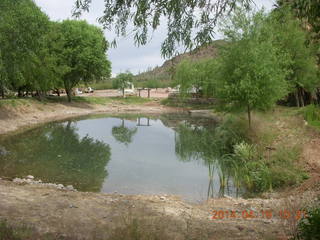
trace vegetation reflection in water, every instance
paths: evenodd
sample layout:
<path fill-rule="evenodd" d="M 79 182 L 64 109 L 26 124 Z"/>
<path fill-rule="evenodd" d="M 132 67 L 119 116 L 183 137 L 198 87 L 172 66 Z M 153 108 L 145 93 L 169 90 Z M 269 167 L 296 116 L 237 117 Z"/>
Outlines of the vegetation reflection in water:
<path fill-rule="evenodd" d="M 213 119 L 200 117 L 192 117 L 185 115 L 170 114 L 151 119 L 133 116 L 117 117 L 102 117 L 80 120 L 81 119 L 60 123 L 53 123 L 40 128 L 31 130 L 17 136 L 9 137 L 0 142 L 0 146 L 8 153 L 0 155 L 0 175 L 8 177 L 23 177 L 30 174 L 43 181 L 72 185 L 80 191 L 108 192 L 117 191 L 121 193 L 136 194 L 146 193 L 151 194 L 177 194 L 192 200 L 203 200 L 208 197 L 216 197 L 226 194 L 235 196 L 241 194 L 243 189 L 237 177 L 237 168 L 228 156 L 235 142 L 239 142 L 238 135 L 222 125 L 218 125 Z"/>

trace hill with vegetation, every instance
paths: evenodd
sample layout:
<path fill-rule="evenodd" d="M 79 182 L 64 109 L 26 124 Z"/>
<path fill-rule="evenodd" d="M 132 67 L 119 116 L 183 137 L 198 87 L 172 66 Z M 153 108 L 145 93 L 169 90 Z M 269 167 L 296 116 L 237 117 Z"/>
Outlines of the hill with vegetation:
<path fill-rule="evenodd" d="M 223 40 L 217 40 L 209 44 L 207 44 L 200 47 L 196 48 L 192 51 L 183 53 L 176 56 L 171 59 L 165 61 L 162 66 L 158 66 L 154 68 L 141 73 L 135 76 L 136 85 L 141 86 L 152 87 L 156 87 L 169 86 L 172 82 L 173 76 L 176 70 L 176 66 L 180 63 L 185 60 L 197 61 L 198 60 L 213 58 L 216 58 L 218 54 L 218 48 L 226 42 Z M 158 86 L 152 86 L 154 85 L 160 85 Z"/>

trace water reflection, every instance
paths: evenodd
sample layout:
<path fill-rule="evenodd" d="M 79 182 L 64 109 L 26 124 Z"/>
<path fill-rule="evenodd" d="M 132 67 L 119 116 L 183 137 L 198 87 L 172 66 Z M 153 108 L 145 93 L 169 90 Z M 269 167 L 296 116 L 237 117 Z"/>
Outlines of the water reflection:
<path fill-rule="evenodd" d="M 115 139 L 119 142 L 125 144 L 127 147 L 132 141 L 133 136 L 137 133 L 137 128 L 130 128 L 125 126 L 125 121 L 123 117 L 121 120 L 121 124 L 120 126 L 116 126 L 112 128 L 112 134 Z"/>
<path fill-rule="evenodd" d="M 175 136 L 175 150 L 181 161 L 201 161 L 208 169 L 208 175 L 209 181 L 208 185 L 207 198 L 220 197 L 224 196 L 225 194 L 230 195 L 239 195 L 242 186 L 238 185 L 234 186 L 234 172 L 232 166 L 232 162 L 228 156 L 231 151 L 232 150 L 225 145 L 226 141 L 221 141 L 218 136 L 221 135 L 221 128 L 217 128 L 217 123 L 209 119 L 206 121 L 202 118 L 200 122 L 193 118 L 192 121 L 187 120 L 180 124 L 175 126 L 176 135 Z M 214 175 L 218 175 L 219 183 L 214 184 Z M 219 191 L 217 194 L 214 188 L 215 185 L 219 185 Z M 234 188 L 236 188 L 236 192 L 234 194 Z"/>
<path fill-rule="evenodd" d="M 2 143 L 11 154 L 0 157 L 0 171 L 2 175 L 14 177 L 23 177 L 31 174 L 44 181 L 49 182 L 69 184 L 83 191 L 100 191 L 103 183 L 108 174 L 105 167 L 108 163 L 110 159 L 110 147 L 106 144 L 91 137 L 87 136 L 80 138 L 75 127 L 71 121 L 64 123 L 57 123 L 51 124 L 43 128 L 40 128 L 26 132 L 21 137 L 12 137 L 8 138 Z"/>
<path fill-rule="evenodd" d="M 86 191 L 118 192 L 125 194 L 176 194 L 192 200 L 202 200 L 227 194 L 234 196 L 241 193 L 241 187 L 236 168 L 233 162 L 229 160 L 228 155 L 232 148 L 235 137 L 225 126 L 220 125 L 211 118 L 193 117 L 186 115 L 169 114 L 156 117 L 94 117 L 69 121 L 62 123 L 55 123 L 14 136 L 7 138 L 0 142 L 0 176 L 15 177 L 21 177 L 32 175 L 47 182 L 61 183 L 65 185 L 71 184 L 79 190 Z"/>

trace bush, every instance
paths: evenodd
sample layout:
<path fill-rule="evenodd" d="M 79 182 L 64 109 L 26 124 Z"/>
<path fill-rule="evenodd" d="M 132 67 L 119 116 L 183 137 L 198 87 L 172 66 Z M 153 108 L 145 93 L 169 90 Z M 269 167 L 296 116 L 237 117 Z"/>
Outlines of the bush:
<path fill-rule="evenodd" d="M 320 207 L 315 208 L 311 209 L 308 212 L 307 217 L 303 218 L 299 223 L 298 228 L 299 234 L 298 232 L 299 239 L 308 240 L 316 240 L 320 239 Z"/>

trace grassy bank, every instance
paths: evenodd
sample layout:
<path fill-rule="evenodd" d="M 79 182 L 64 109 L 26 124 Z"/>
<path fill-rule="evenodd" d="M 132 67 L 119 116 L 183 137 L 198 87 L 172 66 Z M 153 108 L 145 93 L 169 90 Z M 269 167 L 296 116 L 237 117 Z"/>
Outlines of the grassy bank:
<path fill-rule="evenodd" d="M 124 98 L 120 97 L 88 97 L 76 96 L 72 98 L 72 102 L 74 103 L 95 104 L 102 105 L 109 104 L 113 102 L 119 103 L 122 104 L 143 104 L 151 101 L 150 99 L 137 97 L 136 96 L 132 96 Z M 62 96 L 60 97 L 47 97 L 42 99 L 41 101 L 35 98 L 18 98 L 6 99 L 0 100 L 0 107 L 5 106 L 17 107 L 20 106 L 29 106 L 33 104 L 34 103 L 46 104 L 51 103 L 68 103 L 66 96 Z"/>

